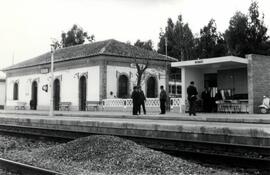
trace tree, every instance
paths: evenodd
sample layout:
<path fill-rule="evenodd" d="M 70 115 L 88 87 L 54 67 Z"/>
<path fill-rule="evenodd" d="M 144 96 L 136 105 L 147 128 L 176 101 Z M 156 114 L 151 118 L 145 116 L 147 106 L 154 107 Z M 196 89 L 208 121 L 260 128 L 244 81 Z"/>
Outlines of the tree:
<path fill-rule="evenodd" d="M 200 31 L 200 37 L 196 38 L 195 40 L 195 44 L 194 53 L 197 59 L 198 58 L 208 58 L 222 56 L 226 55 L 227 53 L 226 43 L 224 39 L 222 34 L 218 33 L 217 30 L 216 24 L 214 19 L 211 19 L 207 25 L 203 27 Z"/>
<path fill-rule="evenodd" d="M 141 83 L 143 75 L 148 67 L 149 66 L 149 62 L 147 60 L 146 64 L 142 64 L 136 63 L 136 67 L 137 71 L 136 75 L 137 77 L 137 86 L 141 86 Z"/>
<path fill-rule="evenodd" d="M 134 44 L 134 46 L 136 46 L 147 50 L 151 50 L 152 52 L 153 48 L 153 44 L 152 40 L 144 41 L 146 42 L 142 41 L 141 41 L 138 39 Z"/>
<path fill-rule="evenodd" d="M 160 41 L 158 44 L 158 52 L 165 55 L 166 53 L 165 38 L 167 38 L 167 51 L 168 55 L 174 57 L 174 43 L 175 45 L 174 38 L 174 24 L 171 18 L 169 18 L 167 22 L 167 27 L 165 29 L 165 34 L 162 29 L 159 35 Z"/>
<path fill-rule="evenodd" d="M 229 54 L 237 56 L 241 56 L 244 57 L 244 55 L 248 53 L 250 49 L 249 47 L 248 40 L 248 16 L 238 11 L 235 14 L 230 20 L 229 24 L 229 28 L 225 31 L 225 40 L 226 40 L 229 51 Z"/>
<path fill-rule="evenodd" d="M 137 77 L 137 86 L 141 86 L 141 83 L 143 75 L 148 67 L 149 65 L 149 63 L 147 59 L 145 64 L 142 64 L 138 63 L 136 59 L 135 58 L 135 63 L 137 71 L 136 75 Z M 142 48 L 148 50 L 153 51 L 153 44 L 151 40 L 145 41 L 141 41 L 138 39 L 134 44 L 134 46 Z"/>
<path fill-rule="evenodd" d="M 82 44 L 87 40 L 87 41 L 92 42 L 95 40 L 95 36 L 93 35 L 89 36 L 88 33 L 83 30 L 84 29 L 78 26 L 79 25 L 74 24 L 71 29 L 67 32 L 62 32 L 61 37 L 61 42 L 59 42 L 57 41 L 53 43 L 58 47 L 67 47 L 75 45 Z"/>
<path fill-rule="evenodd" d="M 194 47 L 194 37 L 190 29 L 188 24 L 183 22 L 182 17 L 180 14 L 176 23 L 175 25 L 172 20 L 169 18 L 167 22 L 167 26 L 165 29 L 165 34 L 162 30 L 160 33 L 160 41 L 158 45 L 158 52 L 164 54 L 166 53 L 165 48 L 165 38 L 167 38 L 167 54 L 172 57 L 176 58 L 180 60 L 188 60 L 193 59 L 193 53 L 192 51 Z"/>
<path fill-rule="evenodd" d="M 268 40 L 269 36 L 267 36 L 267 29 L 264 24 L 264 15 L 260 20 L 260 14 L 258 8 L 258 4 L 255 0 L 254 2 L 252 2 L 249 8 L 249 12 L 248 15 L 246 15 L 240 12 L 236 12 L 236 14 L 231 18 L 229 27 L 225 32 L 225 40 L 226 40 L 229 51 L 230 54 L 243 57 L 247 54 L 253 53 L 256 54 L 270 54 L 269 51 L 269 47 Z"/>
<path fill-rule="evenodd" d="M 189 60 L 193 58 L 192 55 L 192 50 L 194 46 L 194 38 L 192 33 L 187 23 L 185 25 L 182 20 L 182 16 L 181 15 L 178 17 L 178 21 L 176 23 L 174 31 L 175 37 L 175 45 L 174 50 L 176 51 L 177 57 L 175 58 L 180 58 L 180 60 Z"/>
<path fill-rule="evenodd" d="M 266 43 L 269 37 L 268 35 L 267 37 L 267 29 L 265 25 L 264 24 L 264 14 L 261 19 L 259 19 L 260 15 L 258 8 L 258 2 L 254 1 L 255 2 L 252 2 L 249 8 L 249 36 L 248 40 L 250 44 L 250 48 L 252 52 L 252 53 L 265 54 L 265 51 L 264 46 L 268 45 Z"/>

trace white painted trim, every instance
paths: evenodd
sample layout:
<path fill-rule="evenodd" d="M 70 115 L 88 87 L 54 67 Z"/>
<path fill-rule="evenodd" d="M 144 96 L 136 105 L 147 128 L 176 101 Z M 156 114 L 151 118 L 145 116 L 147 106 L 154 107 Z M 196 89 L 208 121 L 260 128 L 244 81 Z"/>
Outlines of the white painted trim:
<path fill-rule="evenodd" d="M 186 93 L 186 68 L 182 68 L 181 70 L 181 74 L 182 88 L 182 101 L 180 111 L 180 113 L 185 113 L 186 104 L 185 103 L 186 98 L 187 100 Z"/>
<path fill-rule="evenodd" d="M 174 67 L 181 67 L 194 66 L 203 65 L 214 64 L 230 62 L 246 64 L 248 64 L 248 59 L 243 58 L 239 57 L 231 56 L 223 56 L 225 57 L 220 57 L 205 59 L 192 60 L 186 61 L 175 62 L 171 63 L 171 66 Z"/>

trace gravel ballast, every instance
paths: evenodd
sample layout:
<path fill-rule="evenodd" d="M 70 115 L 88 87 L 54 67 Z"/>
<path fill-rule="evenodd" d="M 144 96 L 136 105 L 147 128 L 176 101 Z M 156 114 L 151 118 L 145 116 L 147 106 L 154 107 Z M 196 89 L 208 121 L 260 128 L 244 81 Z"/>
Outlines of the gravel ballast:
<path fill-rule="evenodd" d="M 0 135 L 0 156 L 7 153 L 11 154 L 12 152 L 23 151 L 31 152 L 33 150 L 38 149 L 42 149 L 51 147 L 56 145 L 60 143 L 52 141 L 44 140 L 40 140 L 23 137 L 18 137 L 7 135 Z"/>
<path fill-rule="evenodd" d="M 158 151 L 153 150 L 137 144 L 135 142 L 117 137 L 111 136 L 95 135 L 93 136 L 85 137 L 70 142 L 49 147 L 43 146 L 30 150 L 17 150 L 16 154 L 9 151 L 4 154 L 4 156 L 13 160 L 61 172 L 70 175 L 107 174 L 156 174 L 174 175 L 179 174 L 183 175 L 198 174 L 204 175 L 213 174 L 220 175 L 241 174 L 233 171 L 208 167 L 192 162 L 171 156 Z"/>
<path fill-rule="evenodd" d="M 53 146 L 60 143 L 46 140 L 40 140 L 22 137 L 18 137 L 7 135 L 0 135 L 0 157 L 5 158 L 8 156 L 12 158 L 17 157 L 17 153 L 22 151 L 23 152 L 27 152 L 27 154 L 29 154 L 34 150 L 41 149 L 45 149 Z M 7 171 L 9 170 L 2 169 L 2 167 L 0 167 L 0 175 L 17 175 L 19 174 L 12 172 Z"/>

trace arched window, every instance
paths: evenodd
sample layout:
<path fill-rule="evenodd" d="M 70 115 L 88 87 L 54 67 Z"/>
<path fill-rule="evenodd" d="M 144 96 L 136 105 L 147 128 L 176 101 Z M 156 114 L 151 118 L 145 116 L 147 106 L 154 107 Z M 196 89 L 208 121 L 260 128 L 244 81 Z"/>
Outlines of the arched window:
<path fill-rule="evenodd" d="M 36 110 L 37 106 L 38 98 L 38 86 L 36 81 L 33 81 L 32 83 L 31 98 L 30 105 L 31 109 Z"/>
<path fill-rule="evenodd" d="M 118 98 L 127 98 L 128 96 L 128 77 L 125 75 L 120 75 L 118 81 Z"/>
<path fill-rule="evenodd" d="M 53 84 L 54 92 L 53 96 L 54 100 L 54 110 L 59 110 L 60 96 L 60 83 L 59 79 L 55 79 Z"/>
<path fill-rule="evenodd" d="M 13 92 L 13 100 L 18 100 L 19 91 L 18 87 L 18 83 L 16 82 L 14 83 Z"/>
<path fill-rule="evenodd" d="M 87 80 L 85 76 L 81 76 L 79 80 L 79 109 L 80 111 L 84 111 L 86 110 L 86 106 L 87 92 Z"/>
<path fill-rule="evenodd" d="M 151 77 L 149 78 L 148 78 L 146 86 L 147 90 L 146 88 L 146 94 L 147 98 L 156 98 L 157 96 L 157 82 L 155 77 Z"/>

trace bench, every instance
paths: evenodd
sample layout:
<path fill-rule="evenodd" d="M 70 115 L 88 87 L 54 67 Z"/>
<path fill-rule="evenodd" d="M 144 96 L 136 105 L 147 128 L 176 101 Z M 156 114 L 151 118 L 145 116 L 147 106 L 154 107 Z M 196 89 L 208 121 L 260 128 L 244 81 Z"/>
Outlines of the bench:
<path fill-rule="evenodd" d="M 92 109 L 95 111 L 98 111 L 98 108 L 100 104 L 100 101 L 86 101 L 86 110 L 89 111 Z"/>
<path fill-rule="evenodd" d="M 15 105 L 15 110 L 25 110 L 26 102 L 16 102 Z"/>
<path fill-rule="evenodd" d="M 69 111 L 70 110 L 71 102 L 60 102 L 59 105 L 59 110 L 61 110 L 65 111 L 65 110 Z"/>

